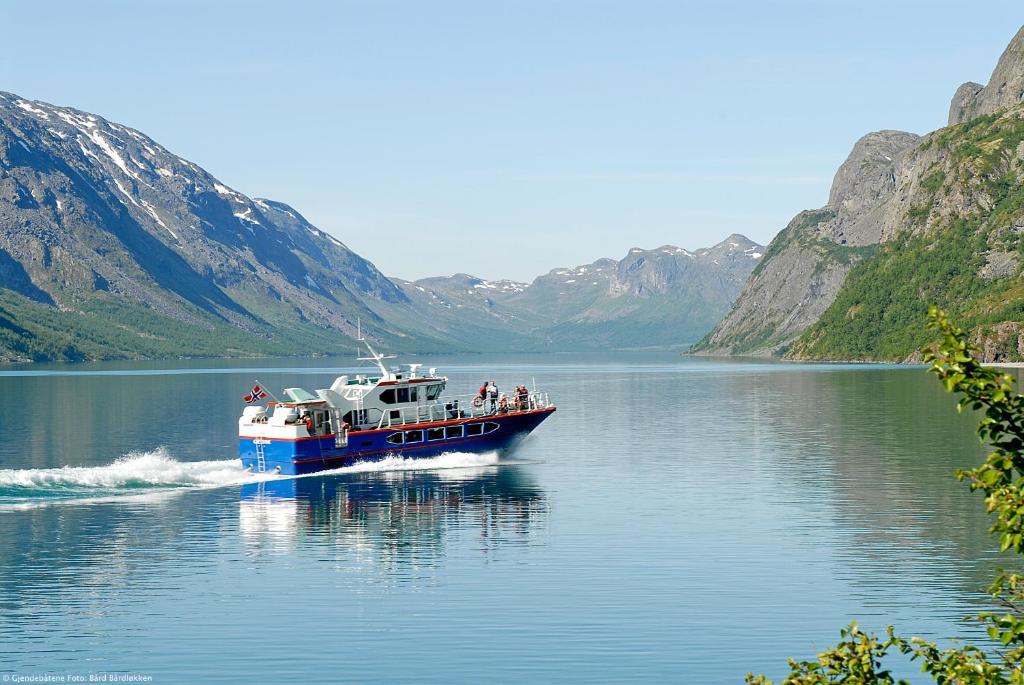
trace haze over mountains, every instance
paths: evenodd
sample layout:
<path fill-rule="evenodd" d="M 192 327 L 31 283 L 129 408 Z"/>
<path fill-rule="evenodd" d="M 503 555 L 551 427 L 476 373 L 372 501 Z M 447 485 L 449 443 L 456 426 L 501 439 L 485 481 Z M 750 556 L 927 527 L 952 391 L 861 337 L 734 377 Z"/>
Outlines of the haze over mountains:
<path fill-rule="evenodd" d="M 1022 28 L 1006 48 L 987 85 L 964 83 L 951 98 L 948 126 L 924 136 L 885 129 L 862 136 L 837 172 L 825 207 L 801 212 L 764 248 L 734 234 L 717 245 L 692 251 L 669 245 L 550 271 L 531 282 L 489 281 L 465 274 L 408 281 L 386 277 L 370 261 L 306 221 L 297 210 L 282 202 L 247 197 L 137 131 L 92 114 L 0 93 L 0 361 L 352 352 L 357 320 L 367 336 L 398 352 L 526 351 L 684 346 L 704 336 L 693 350 L 701 354 L 782 356 L 793 359 L 914 360 L 932 336 L 925 326 L 927 304 L 938 303 L 971 332 L 988 360 L 1024 359 L 1024 287 L 1021 252 L 1024 235 L 1024 33 Z"/>
<path fill-rule="evenodd" d="M 393 349 L 407 351 L 551 350 L 580 347 L 682 345 L 700 337 L 723 315 L 765 250 L 737 234 L 713 247 L 691 252 L 672 246 L 631 252 L 624 258 L 553 271 L 529 284 L 484 281 L 465 275 L 408 282 L 386 278 L 372 263 L 308 222 L 285 202 L 247 197 L 133 129 L 88 113 L 0 93 L 0 360 L 83 359 L 351 352 L 358 320 L 365 334 Z"/>
<path fill-rule="evenodd" d="M 1021 28 L 1003 54 L 986 86 L 967 82 L 955 91 L 949 110 L 949 126 L 925 136 L 896 131 L 880 131 L 864 135 L 836 174 L 827 205 L 800 213 L 775 237 L 728 315 L 694 350 L 704 354 L 779 355 L 799 359 L 914 360 L 933 335 L 925 328 L 927 304 L 937 303 L 972 333 L 987 360 L 1015 360 L 1024 357 L 1024 282 L 1021 278 L 1021 237 L 1024 233 L 1024 47 L 1024 32 Z"/>
<path fill-rule="evenodd" d="M 450 320 L 452 326 L 463 325 L 470 317 L 495 320 L 514 335 L 528 330 L 550 348 L 676 346 L 698 339 L 723 316 L 762 256 L 765 248 L 736 233 L 713 247 L 691 251 L 670 245 L 651 250 L 633 248 L 622 260 L 603 259 L 584 265 L 555 269 L 528 284 L 509 281 L 487 281 L 461 273 L 448 278 L 429 278 L 413 282 L 397 281 L 409 298 L 434 318 Z"/>

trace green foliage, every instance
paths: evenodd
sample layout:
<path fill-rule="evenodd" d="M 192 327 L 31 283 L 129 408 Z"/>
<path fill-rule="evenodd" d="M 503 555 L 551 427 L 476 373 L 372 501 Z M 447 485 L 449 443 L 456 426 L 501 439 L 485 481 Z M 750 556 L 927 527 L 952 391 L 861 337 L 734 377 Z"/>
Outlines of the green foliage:
<path fill-rule="evenodd" d="M 34 361 L 79 361 L 93 359 L 121 359 L 275 355 L 294 355 L 296 351 L 313 349 L 341 353 L 351 350 L 351 343 L 334 332 L 305 323 L 290 329 L 250 321 L 251 330 L 242 330 L 197 308 L 185 305 L 191 320 L 184 321 L 161 314 L 140 304 L 118 298 L 97 296 L 80 303 L 74 308 L 60 309 L 32 301 L 0 287 L 0 359 L 30 359 Z"/>
<path fill-rule="evenodd" d="M 920 664 L 923 672 L 942 685 L 1024 685 L 1024 575 L 1002 572 L 988 590 L 1001 610 L 982 612 L 975 618 L 986 627 L 988 635 L 997 646 L 991 653 L 972 644 L 943 649 L 924 639 L 899 637 L 890 625 L 884 640 L 860 630 L 855 623 L 841 633 L 841 642 L 817 655 L 815 661 L 789 661 L 790 671 L 782 685 L 897 685 L 890 672 L 882 668 L 883 660 L 894 648 Z M 960 394 L 958 410 L 969 409 L 983 413 L 978 429 L 979 437 L 994 448 L 984 463 L 975 469 L 957 471 L 957 477 L 984 493 L 987 510 L 996 516 L 991 531 L 999 538 L 1002 551 L 1024 554 L 1024 397 L 1013 390 L 1013 377 L 978 363 L 964 330 L 952 324 L 945 312 L 932 305 L 928 311 L 929 327 L 942 335 L 940 343 L 922 351 L 933 372 L 947 391 Z M 765 676 L 748 675 L 746 682 L 752 685 L 772 685 Z"/>
<path fill-rule="evenodd" d="M 938 240 L 925 236 L 907 236 L 893 244 L 886 245 L 878 258 L 864 260 L 853 267 L 835 301 L 816 323 L 794 345 L 791 356 L 808 357 L 824 356 L 845 359 L 902 360 L 927 342 L 925 298 L 963 311 L 966 304 L 982 297 L 993 284 L 977 277 L 976 273 L 983 263 L 984 240 L 963 221 Z"/>
<path fill-rule="evenodd" d="M 1019 670 L 1021 665 L 1006 661 L 1001 664 L 996 662 L 983 650 L 970 645 L 942 650 L 932 643 L 919 638 L 908 640 L 899 639 L 900 651 L 921 662 L 922 671 L 930 675 L 935 682 L 944 685 L 1019 685 L 1024 682 L 1024 671 Z M 854 680 L 845 682 L 858 682 Z"/>
<path fill-rule="evenodd" d="M 787 247 L 794 243 L 804 245 L 822 242 L 811 234 L 808 230 L 834 218 L 836 214 L 833 210 L 825 209 L 818 210 L 807 210 L 800 213 L 781 231 L 776 235 L 768 246 L 762 259 L 752 272 L 753 276 L 759 274 L 767 264 Z"/>
<path fill-rule="evenodd" d="M 854 623 L 841 631 L 841 641 L 835 646 L 818 654 L 815 661 L 803 661 L 789 660 L 791 672 L 783 681 L 783 685 L 825 685 L 843 683 L 862 685 L 905 685 L 907 681 L 896 681 L 890 672 L 882 668 L 881 661 L 893 647 L 902 648 L 903 641 L 894 635 L 891 626 L 885 640 L 880 640 L 874 635 L 863 631 Z M 761 675 L 748 674 L 745 681 L 751 685 L 772 685 L 772 681 Z"/>
<path fill-rule="evenodd" d="M 930 193 L 935 194 L 942 187 L 945 181 L 945 171 L 941 168 L 937 168 L 924 178 L 922 185 L 923 188 Z"/>
<path fill-rule="evenodd" d="M 989 637 L 1001 644 L 1011 648 L 1005 655 L 1009 662 L 1019 664 L 1024 663 L 1024 608 L 1021 604 L 1024 599 L 1024 576 L 1003 571 L 989 588 L 989 592 L 1008 613 L 983 612 L 977 617 L 988 625 L 987 630 Z"/>
<path fill-rule="evenodd" d="M 929 310 L 930 326 L 942 334 L 943 340 L 936 350 L 925 351 L 925 361 L 932 364 L 931 370 L 942 382 L 947 391 L 961 393 L 958 409 L 970 408 L 985 413 L 978 428 L 979 437 L 994 447 L 984 464 L 976 469 L 957 471 L 957 477 L 970 483 L 971 490 L 983 490 L 988 511 L 997 515 L 991 532 L 998 536 L 1002 550 L 1024 553 L 1024 442 L 1024 397 L 1014 391 L 1012 376 L 979 364 L 972 356 L 973 347 L 969 344 L 963 330 L 951 324 L 944 312 L 933 306 Z"/>
<path fill-rule="evenodd" d="M 908 223 L 915 225 L 923 224 L 928 217 L 931 211 L 931 207 L 927 204 L 913 205 L 908 211 L 907 216 Z"/>

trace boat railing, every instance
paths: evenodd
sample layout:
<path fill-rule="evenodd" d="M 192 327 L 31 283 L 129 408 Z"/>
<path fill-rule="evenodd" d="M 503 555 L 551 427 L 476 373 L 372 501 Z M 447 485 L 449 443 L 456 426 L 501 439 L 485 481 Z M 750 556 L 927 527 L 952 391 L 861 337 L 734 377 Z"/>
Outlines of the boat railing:
<path fill-rule="evenodd" d="M 385 410 L 376 428 L 380 429 L 461 418 L 471 418 L 520 413 L 551 407 L 547 392 L 532 392 L 521 401 L 515 398 L 509 399 L 506 406 L 501 404 L 500 400 L 481 399 L 479 395 L 460 395 L 421 405 Z"/>

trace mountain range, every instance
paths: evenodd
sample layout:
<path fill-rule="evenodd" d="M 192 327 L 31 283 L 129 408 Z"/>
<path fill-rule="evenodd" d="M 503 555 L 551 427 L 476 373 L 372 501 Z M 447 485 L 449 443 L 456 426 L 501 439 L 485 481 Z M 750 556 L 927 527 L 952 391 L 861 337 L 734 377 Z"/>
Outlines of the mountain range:
<path fill-rule="evenodd" d="M 247 197 L 138 131 L 89 113 L 0 92 L 0 361 L 212 356 L 328 354 L 352 351 L 358 325 L 366 336 L 398 351 L 520 351 L 686 344 L 706 333 L 728 309 L 765 249 L 737 234 L 712 247 L 691 252 L 671 245 L 651 250 L 633 249 L 621 260 L 606 259 L 573 268 L 556 269 L 529 284 L 486 280 L 463 274 L 411 282 L 386 277 L 371 262 L 307 221 L 295 208 L 275 200 Z"/>
<path fill-rule="evenodd" d="M 835 176 L 826 206 L 801 212 L 774 238 L 726 317 L 692 349 L 699 354 L 777 355 L 793 359 L 914 361 L 933 335 L 926 329 L 927 304 L 939 304 L 969 331 L 987 361 L 1018 360 L 1024 356 L 1024 282 L 1021 278 L 1021 238 L 1024 230 L 1024 43 L 1024 28 L 1020 29 L 1002 55 L 987 85 L 967 83 L 959 87 L 952 98 L 946 127 L 923 136 L 888 130 L 869 133 L 859 140 Z"/>
<path fill-rule="evenodd" d="M 509 281 L 488 281 L 465 274 L 414 281 L 396 281 L 406 295 L 436 320 L 447 320 L 451 326 L 463 325 L 470 317 L 497 322 L 501 331 L 538 337 L 546 348 L 679 346 L 698 339 L 722 318 L 766 248 L 736 233 L 714 246 L 693 251 L 669 245 L 650 250 L 633 247 L 621 261 L 607 258 L 576 267 L 555 269 L 528 284 Z"/>

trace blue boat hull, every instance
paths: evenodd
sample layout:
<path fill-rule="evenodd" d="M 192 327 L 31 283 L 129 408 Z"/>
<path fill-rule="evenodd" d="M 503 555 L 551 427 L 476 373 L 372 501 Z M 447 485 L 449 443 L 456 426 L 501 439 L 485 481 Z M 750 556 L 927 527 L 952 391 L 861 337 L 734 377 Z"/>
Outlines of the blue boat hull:
<path fill-rule="evenodd" d="M 390 455 L 398 455 L 404 458 L 425 458 L 451 452 L 483 452 L 509 449 L 527 435 L 551 414 L 555 407 L 530 411 L 391 428 L 349 432 L 347 447 L 335 447 L 335 435 L 329 435 L 293 440 L 239 437 L 239 455 L 245 468 L 259 472 L 258 442 L 263 450 L 263 464 L 266 471 L 292 475 L 299 475 L 343 467 L 357 462 L 378 460 Z M 468 424 L 488 424 L 486 433 L 482 435 L 420 441 L 413 444 L 394 444 L 388 440 L 397 433 L 463 426 L 463 433 L 469 433 Z"/>

